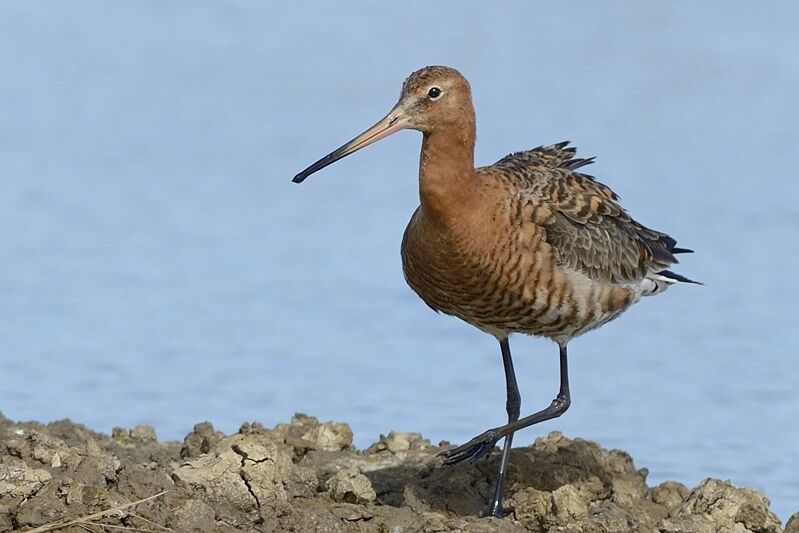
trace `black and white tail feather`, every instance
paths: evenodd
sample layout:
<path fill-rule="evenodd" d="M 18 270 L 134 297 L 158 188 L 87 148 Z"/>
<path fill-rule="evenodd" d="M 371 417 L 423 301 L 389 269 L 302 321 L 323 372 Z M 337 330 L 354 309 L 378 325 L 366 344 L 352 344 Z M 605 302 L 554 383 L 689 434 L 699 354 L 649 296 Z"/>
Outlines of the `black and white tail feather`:
<path fill-rule="evenodd" d="M 657 294 L 666 290 L 671 285 L 679 282 L 703 285 L 703 283 L 698 281 L 693 280 L 682 275 L 668 270 L 663 270 L 649 274 L 645 279 L 642 294 L 642 295 L 649 296 Z M 693 250 L 680 248 L 675 248 L 670 250 L 673 254 L 686 253 L 693 253 Z"/>

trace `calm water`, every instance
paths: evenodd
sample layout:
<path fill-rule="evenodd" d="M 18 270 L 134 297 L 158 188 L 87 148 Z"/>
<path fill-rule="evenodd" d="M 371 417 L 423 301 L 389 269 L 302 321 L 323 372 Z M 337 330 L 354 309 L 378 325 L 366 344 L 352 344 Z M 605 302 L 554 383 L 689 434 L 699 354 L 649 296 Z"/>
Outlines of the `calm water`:
<path fill-rule="evenodd" d="M 298 187 L 288 181 L 296 172 L 370 125 L 395 103 L 403 77 L 426 63 L 455 65 L 471 79 L 478 116 L 477 163 L 487 164 L 514 150 L 571 138 L 585 155 L 601 156 L 591 170 L 623 196 L 625 206 L 643 223 L 667 231 L 698 253 L 686 257 L 678 271 L 707 283 L 704 287 L 682 286 L 643 302 L 618 321 L 571 344 L 573 406 L 564 418 L 522 432 L 515 442 L 520 446 L 553 429 L 629 450 L 654 482 L 675 478 L 691 486 L 711 475 L 764 490 L 783 520 L 799 508 L 799 409 L 796 323 L 799 210 L 797 139 L 799 80 L 796 4 L 696 3 L 544 3 L 491 9 L 477 3 L 421 2 L 363 9 L 360 2 L 337 2 L 335 7 L 157 1 L 129 3 L 4 3 L 0 15 L 0 261 L 0 408 L 9 418 L 47 420 L 69 417 L 106 432 L 116 425 L 154 424 L 161 438 L 178 439 L 204 418 L 229 432 L 251 418 L 272 425 L 299 411 L 351 423 L 360 447 L 391 429 L 417 431 L 434 440 L 463 441 L 504 419 L 504 382 L 496 341 L 457 321 L 431 312 L 403 283 L 398 252 L 403 227 L 417 204 L 416 175 L 420 135 L 406 131 L 332 167 Z M 556 347 L 543 340 L 519 337 L 512 341 L 526 412 L 547 405 L 558 385 Z"/>

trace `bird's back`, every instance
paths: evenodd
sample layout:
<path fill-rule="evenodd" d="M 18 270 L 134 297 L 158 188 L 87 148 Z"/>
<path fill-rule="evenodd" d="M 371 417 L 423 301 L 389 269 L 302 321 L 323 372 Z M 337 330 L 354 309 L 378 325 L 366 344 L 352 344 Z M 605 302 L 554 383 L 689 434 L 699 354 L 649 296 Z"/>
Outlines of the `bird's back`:
<path fill-rule="evenodd" d="M 646 227 L 634 220 L 619 203 L 619 198 L 611 189 L 594 178 L 578 170 L 593 162 L 594 158 L 576 158 L 576 149 L 564 142 L 553 145 L 511 154 L 482 171 L 512 182 L 519 202 L 537 204 L 545 208 L 551 216 L 538 220 L 546 234 L 546 240 L 554 249 L 561 265 L 579 270 L 595 280 L 622 284 L 640 282 L 649 274 L 658 273 L 677 263 L 676 254 L 691 251 L 676 247 L 676 240 L 666 234 Z"/>

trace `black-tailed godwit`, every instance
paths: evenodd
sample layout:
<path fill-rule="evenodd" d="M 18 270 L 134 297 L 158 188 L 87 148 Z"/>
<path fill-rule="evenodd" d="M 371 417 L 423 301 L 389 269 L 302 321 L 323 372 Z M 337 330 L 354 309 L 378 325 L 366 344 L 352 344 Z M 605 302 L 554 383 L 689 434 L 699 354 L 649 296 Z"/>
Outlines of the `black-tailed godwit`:
<path fill-rule="evenodd" d="M 470 441 L 443 453 L 445 465 L 475 459 L 493 450 L 500 439 L 505 438 L 498 478 L 487 514 L 497 516 L 504 514 L 501 501 L 513 435 L 519 429 L 562 415 L 570 405 L 566 344 L 573 338 L 613 320 L 643 296 L 657 295 L 673 283 L 692 281 L 667 269 L 677 262 L 675 254 L 691 251 L 677 247 L 674 238 L 639 224 L 620 205 L 616 193 L 580 170 L 594 159 L 575 158 L 575 150 L 565 142 L 508 155 L 491 166 L 474 167 L 475 117 L 469 83 L 456 69 L 436 65 L 417 70 L 405 80 L 398 104 L 374 126 L 296 175 L 293 181 L 298 183 L 324 167 L 376 141 L 405 128 L 423 132 L 419 177 L 420 204 L 404 232 L 401 250 L 404 273 L 409 286 L 433 309 L 455 316 L 494 336 L 499 341 L 506 378 L 508 423 L 485 431 Z M 556 398 L 546 408 L 520 419 L 520 398 L 507 337 L 515 332 L 547 337 L 559 345 L 560 385 Z"/>

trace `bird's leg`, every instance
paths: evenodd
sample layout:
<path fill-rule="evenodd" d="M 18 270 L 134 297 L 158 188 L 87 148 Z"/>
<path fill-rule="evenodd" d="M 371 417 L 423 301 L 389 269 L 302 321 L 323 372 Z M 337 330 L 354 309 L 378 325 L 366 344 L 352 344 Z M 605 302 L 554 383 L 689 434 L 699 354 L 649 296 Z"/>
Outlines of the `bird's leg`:
<path fill-rule="evenodd" d="M 506 407 L 509 423 L 519 420 L 521 400 L 512 360 L 507 336 L 500 343 L 505 374 L 507 396 Z M 487 512 L 488 516 L 495 516 L 500 517 L 506 515 L 508 510 L 502 507 L 501 501 L 513 438 L 513 432 L 506 436 L 498 475 L 492 499 Z"/>
<path fill-rule="evenodd" d="M 445 465 L 450 465 L 466 460 L 473 462 L 478 458 L 491 451 L 502 437 L 511 435 L 518 430 L 540 422 L 561 416 L 571 404 L 568 379 L 567 350 L 564 344 L 560 349 L 560 388 L 557 396 L 547 408 L 505 425 L 490 429 L 462 445 L 442 453 Z"/>

